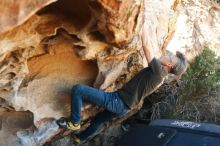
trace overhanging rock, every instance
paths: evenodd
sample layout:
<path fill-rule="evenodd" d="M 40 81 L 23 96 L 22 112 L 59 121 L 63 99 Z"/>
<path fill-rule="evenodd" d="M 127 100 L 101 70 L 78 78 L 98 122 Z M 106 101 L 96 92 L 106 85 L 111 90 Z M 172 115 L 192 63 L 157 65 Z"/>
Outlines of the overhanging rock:
<path fill-rule="evenodd" d="M 210 1 L 202 0 L 188 1 L 190 0 L 163 0 L 146 0 L 122 1 L 114 0 L 110 2 L 103 0 L 61 0 L 56 2 L 52 0 L 30 1 L 21 1 L 13 3 L 4 0 L 0 2 L 0 8 L 4 8 L 4 12 L 5 16 L 1 17 L 0 33 L 0 97 L 6 101 L 8 107 L 13 107 L 17 111 L 32 111 L 34 118 L 34 123 L 37 128 L 35 132 L 26 132 L 18 134 L 25 146 L 26 138 L 41 136 L 42 132 L 52 129 L 49 137 L 34 143 L 41 146 L 55 136 L 58 138 L 60 132 L 52 121 L 60 117 L 70 115 L 70 92 L 73 85 L 80 83 L 86 84 L 107 91 L 115 91 L 135 75 L 138 71 L 147 66 L 147 63 L 144 57 L 139 33 L 143 24 L 147 29 L 147 40 L 155 52 L 155 56 L 159 57 L 167 49 L 173 52 L 178 50 L 186 54 L 188 59 L 193 59 L 206 45 L 217 52 L 220 50 L 220 27 L 219 23 L 220 17 L 219 6 Z M 90 104 L 85 103 L 82 112 L 83 123 L 85 123 L 102 110 Z M 138 111 L 134 109 L 131 113 L 132 114 Z"/>

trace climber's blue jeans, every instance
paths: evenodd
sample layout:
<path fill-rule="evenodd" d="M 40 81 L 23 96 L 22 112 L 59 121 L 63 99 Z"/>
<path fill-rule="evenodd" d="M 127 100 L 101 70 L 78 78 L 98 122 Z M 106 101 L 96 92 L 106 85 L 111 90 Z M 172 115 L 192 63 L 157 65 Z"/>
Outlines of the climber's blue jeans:
<path fill-rule="evenodd" d="M 78 84 L 73 86 L 71 94 L 71 119 L 74 124 L 80 123 L 80 115 L 83 102 L 83 100 L 84 100 L 88 101 L 105 109 L 104 113 L 106 113 L 106 114 L 103 118 L 102 115 L 101 118 L 97 120 L 99 121 L 92 121 L 96 123 L 102 123 L 110 120 L 113 118 L 115 118 L 123 115 L 127 113 L 129 109 L 128 108 L 120 98 L 117 91 L 115 92 L 105 92 L 101 90 L 96 89 L 85 85 Z M 96 116 L 99 118 L 100 116 Z"/>
<path fill-rule="evenodd" d="M 102 130 L 102 129 L 105 125 L 105 123 L 110 122 L 113 120 L 121 117 L 127 113 L 129 112 L 127 111 L 123 112 L 125 113 L 118 114 L 110 112 L 106 110 L 102 111 L 104 112 L 101 112 L 94 117 L 91 121 L 89 127 L 87 128 L 83 131 L 75 135 L 81 140 L 81 141 L 86 140 L 86 139 L 91 137 L 91 138 L 97 134 L 98 134 L 99 131 Z"/>

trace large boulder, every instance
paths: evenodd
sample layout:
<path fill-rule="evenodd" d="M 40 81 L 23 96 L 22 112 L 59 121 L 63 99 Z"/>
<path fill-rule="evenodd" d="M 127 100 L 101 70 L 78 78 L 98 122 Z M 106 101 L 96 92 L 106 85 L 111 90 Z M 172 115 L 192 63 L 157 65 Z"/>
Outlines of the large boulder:
<path fill-rule="evenodd" d="M 160 57 L 166 49 L 174 53 L 178 50 L 185 54 L 190 61 L 205 47 L 209 47 L 219 53 L 220 51 L 220 17 L 220 8 L 215 2 L 204 0 L 197 0 L 193 1 L 187 0 L 146 0 L 122 1 L 114 0 L 110 2 L 105 0 L 63 0 L 57 1 L 53 0 L 29 1 L 21 1 L 13 3 L 13 1 L 2 0 L 0 3 L 0 8 L 4 8 L 5 15 L 1 14 L 0 22 L 0 98 L 6 102 L 1 103 L 0 112 L 11 111 L 29 111 L 33 113 L 33 123 L 37 128 L 35 132 L 30 132 L 18 133 L 21 143 L 27 146 L 29 141 L 34 145 L 42 145 L 55 136 L 59 137 L 60 130 L 55 126 L 54 120 L 62 116 L 68 116 L 70 111 L 70 92 L 73 85 L 80 83 L 89 85 L 107 91 L 114 91 L 118 89 L 130 79 L 140 70 L 148 65 L 143 53 L 140 33 L 143 27 L 147 28 L 146 35 L 149 48 L 153 48 L 156 57 Z M 88 121 L 98 113 L 101 109 L 95 107 L 90 104 L 84 104 L 82 115 L 83 122 Z M 127 117 L 138 111 L 140 106 L 135 107 Z M 48 133 L 48 136 L 43 139 L 41 133 Z"/>

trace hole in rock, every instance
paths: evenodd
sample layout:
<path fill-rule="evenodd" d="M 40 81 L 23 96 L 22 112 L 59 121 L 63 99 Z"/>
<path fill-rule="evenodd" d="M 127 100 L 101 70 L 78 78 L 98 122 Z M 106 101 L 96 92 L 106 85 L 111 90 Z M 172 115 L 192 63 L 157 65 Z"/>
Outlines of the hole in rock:
<path fill-rule="evenodd" d="M 90 32 L 89 35 L 92 41 L 93 40 L 105 41 L 105 38 L 103 34 L 102 34 L 98 31 L 92 31 L 94 32 Z"/>
<path fill-rule="evenodd" d="M 7 78 L 9 79 L 13 79 L 16 75 L 14 72 L 11 72 L 7 74 Z"/>
<path fill-rule="evenodd" d="M 74 45 L 74 49 L 76 49 L 78 51 L 84 50 L 86 47 L 78 45 Z"/>
<path fill-rule="evenodd" d="M 79 56 L 84 56 L 86 52 L 86 47 L 78 45 L 74 45 L 73 48 L 78 56 L 81 57 Z"/>
<path fill-rule="evenodd" d="M 53 3 L 49 5 L 37 12 L 38 15 L 49 14 L 54 14 L 58 16 L 61 16 L 62 18 L 67 20 L 74 24 L 78 30 L 82 29 L 89 21 L 91 17 L 91 13 L 92 14 L 89 8 L 87 0 L 58 0 L 58 1 Z"/>
<path fill-rule="evenodd" d="M 80 40 L 82 39 L 78 38 L 78 36 L 74 34 L 69 34 L 65 29 L 61 28 L 60 27 L 57 31 L 57 35 L 61 35 L 64 36 L 64 37 L 69 39 L 75 43 L 82 41 Z"/>

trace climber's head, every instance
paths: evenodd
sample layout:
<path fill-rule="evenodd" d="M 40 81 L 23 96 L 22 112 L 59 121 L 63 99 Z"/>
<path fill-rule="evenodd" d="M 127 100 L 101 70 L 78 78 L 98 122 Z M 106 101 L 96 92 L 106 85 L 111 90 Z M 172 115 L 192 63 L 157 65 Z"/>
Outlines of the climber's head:
<path fill-rule="evenodd" d="M 167 51 L 165 55 L 161 56 L 160 61 L 163 66 L 167 69 L 169 73 L 176 75 L 177 79 L 179 79 L 183 73 L 187 70 L 187 61 L 185 57 L 182 53 L 178 52 L 176 52 L 176 55 L 172 54 L 171 52 Z"/>

